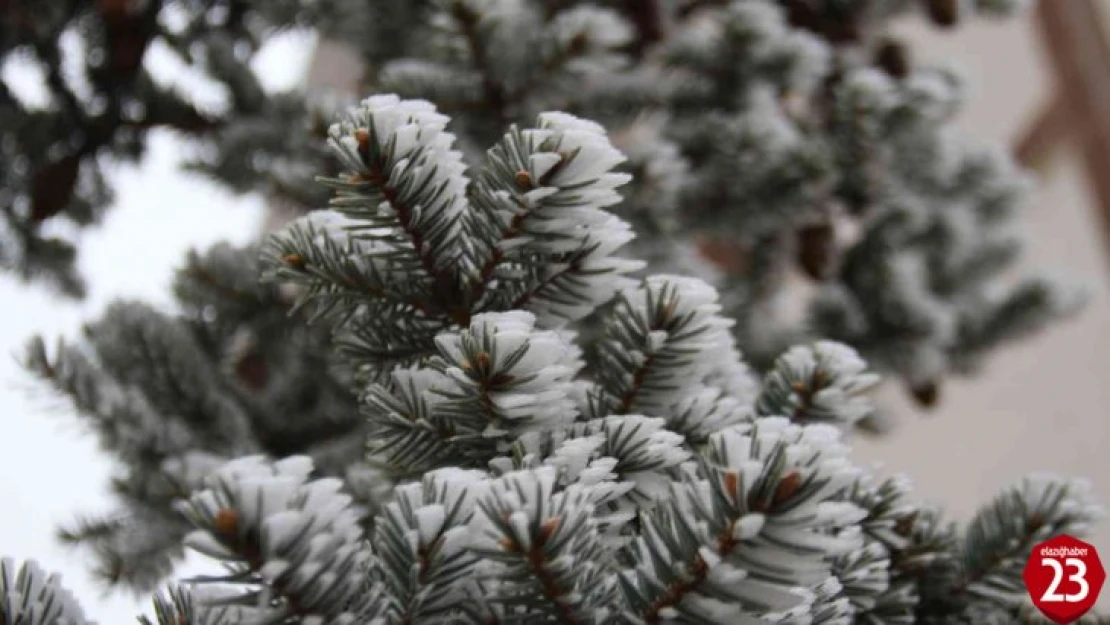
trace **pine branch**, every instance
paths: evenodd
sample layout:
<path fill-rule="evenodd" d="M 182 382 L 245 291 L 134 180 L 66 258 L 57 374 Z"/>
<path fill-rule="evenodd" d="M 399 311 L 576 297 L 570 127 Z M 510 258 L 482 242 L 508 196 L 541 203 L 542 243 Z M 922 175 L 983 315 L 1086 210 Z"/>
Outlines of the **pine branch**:
<path fill-rule="evenodd" d="M 452 15 L 460 25 L 476 70 L 480 74 L 485 104 L 484 109 L 495 118 L 501 127 L 511 124 L 512 116 L 509 110 L 509 98 L 502 84 L 492 73 L 492 63 L 486 48 L 486 35 L 482 32 L 481 15 L 472 11 L 464 0 L 455 0 L 451 5 Z"/>
<path fill-rule="evenodd" d="M 611 612 L 607 602 L 615 589 L 598 535 L 588 491 L 573 486 L 561 492 L 555 492 L 556 475 L 554 469 L 545 468 L 527 472 L 511 473 L 491 483 L 491 492 L 478 504 L 482 517 L 482 536 L 473 549 L 487 559 L 496 584 L 491 602 L 512 607 L 529 598 L 535 599 L 525 610 L 533 616 L 569 625 L 595 622 Z"/>
<path fill-rule="evenodd" d="M 728 323 L 717 315 L 720 309 L 716 302 L 716 293 L 700 282 L 672 277 L 654 276 L 649 278 L 635 291 L 629 291 L 619 299 L 613 312 L 606 321 L 606 338 L 599 347 L 599 381 L 612 402 L 608 409 L 617 414 L 640 412 L 647 414 L 667 414 L 671 406 L 684 395 L 684 391 L 699 384 L 711 371 L 704 368 L 712 362 L 709 352 L 720 348 Z"/>
<path fill-rule="evenodd" d="M 631 21 L 635 26 L 639 36 L 632 47 L 632 54 L 637 55 L 642 55 L 645 49 L 666 37 L 663 9 L 660 5 L 659 0 L 624 0 L 624 11 L 629 15 Z"/>
<path fill-rule="evenodd" d="M 762 570 L 759 562 L 774 563 L 778 548 L 819 563 L 833 553 L 847 553 L 859 545 L 850 534 L 838 536 L 827 530 L 854 525 L 858 509 L 850 505 L 839 508 L 834 518 L 799 514 L 798 506 L 821 506 L 817 502 L 831 500 L 855 477 L 822 454 L 836 453 L 828 446 L 793 457 L 789 448 L 812 436 L 829 440 L 832 430 L 793 427 L 784 419 L 766 418 L 750 426 L 730 427 L 712 436 L 706 450 L 704 470 L 698 480 L 672 485 L 672 496 L 641 518 L 642 530 L 634 545 L 635 567 L 622 573 L 622 591 L 639 621 L 650 623 L 679 618 L 715 623 L 744 622 L 769 613 L 805 615 L 813 599 L 794 593 L 780 571 Z M 790 573 L 806 577 L 799 585 L 813 589 L 826 581 L 831 571 L 824 563 L 813 568 L 800 566 Z M 788 535 L 772 529 L 778 518 L 792 527 L 790 545 L 778 543 Z M 778 538 L 766 541 L 759 537 L 766 530 Z"/>
<path fill-rule="evenodd" d="M 799 423 L 828 422 L 854 424 L 872 414 L 872 408 L 865 396 L 879 381 L 878 376 L 866 372 L 863 360 L 852 350 L 843 345 L 829 342 L 820 342 L 812 347 L 794 347 L 775 361 L 775 367 L 767 376 L 757 404 L 757 413 L 763 416 L 787 416 Z"/>
<path fill-rule="evenodd" d="M 30 625 L 45 625 L 51 623 L 63 623 L 77 625 L 91 625 L 76 600 L 69 591 L 62 587 L 58 575 L 46 575 L 35 562 L 24 562 L 17 567 L 13 560 L 6 558 L 0 561 L 0 614 L 6 623 L 26 623 Z"/>
<path fill-rule="evenodd" d="M 389 184 L 385 173 L 380 164 L 370 165 L 366 177 L 368 182 L 381 188 L 381 193 L 397 216 L 401 227 L 419 258 L 420 263 L 424 270 L 433 280 L 436 286 L 435 291 L 444 300 L 452 290 L 454 285 L 454 277 L 437 267 L 437 262 L 430 252 L 430 246 L 426 245 L 423 232 L 417 229 L 413 216 L 413 207 L 402 203 L 397 189 Z M 453 319 L 458 325 L 465 325 L 468 320 L 468 312 L 459 308 L 447 306 Z M 358 135 L 360 155 L 369 148 L 364 147 L 363 135 Z M 368 151 L 363 158 L 370 160 Z"/>
<path fill-rule="evenodd" d="M 960 581 L 949 591 L 956 597 L 967 594 L 973 601 L 998 601 L 1000 593 L 1008 593 L 1013 601 L 1025 591 L 1020 571 L 1032 546 L 1048 537 L 1082 531 L 1103 513 L 1090 503 L 1089 484 L 1059 480 L 1045 476 L 1037 476 L 1026 480 L 1016 487 L 1005 491 L 976 515 L 968 525 L 964 546 L 965 554 Z"/>
<path fill-rule="evenodd" d="M 375 542 L 378 547 L 386 583 L 396 598 L 393 621 L 399 625 L 414 625 L 431 619 L 446 618 L 466 603 L 468 587 L 479 559 L 467 547 L 471 521 L 476 509 L 475 501 L 486 491 L 482 473 L 444 470 L 427 474 L 421 482 L 399 487 L 376 525 Z"/>
<path fill-rule="evenodd" d="M 363 577 L 369 556 L 363 545 L 357 510 L 351 506 L 351 496 L 340 493 L 341 481 L 333 479 L 307 480 L 314 467 L 308 457 L 293 457 L 272 463 L 258 456 L 233 460 L 205 480 L 208 488 L 195 494 L 179 509 L 197 529 L 187 537 L 186 544 L 211 557 L 238 565 L 227 579 L 273 589 L 280 603 L 240 604 L 260 611 L 265 618 L 356 618 L 365 605 Z M 311 529 L 314 547 L 306 550 L 301 541 Z"/>

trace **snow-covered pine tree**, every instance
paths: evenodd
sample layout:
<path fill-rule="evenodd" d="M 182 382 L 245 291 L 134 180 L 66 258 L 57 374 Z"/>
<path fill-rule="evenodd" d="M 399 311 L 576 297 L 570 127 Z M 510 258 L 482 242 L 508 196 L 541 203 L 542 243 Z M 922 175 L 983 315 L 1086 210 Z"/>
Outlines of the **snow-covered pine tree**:
<path fill-rule="evenodd" d="M 430 101 L 450 117 L 462 151 L 475 160 L 509 123 L 527 124 L 546 109 L 567 111 L 602 123 L 628 159 L 620 170 L 636 175 L 615 212 L 632 224 L 637 236 L 632 253 L 648 261 L 648 271 L 697 275 L 720 290 L 724 315 L 736 320 L 734 331 L 752 366 L 764 372 L 788 345 L 828 337 L 854 346 L 876 369 L 900 379 L 922 406 L 934 405 L 947 375 L 972 373 L 996 346 L 1035 331 L 1079 306 L 1075 290 L 1038 275 L 1011 278 L 1021 246 L 1014 227 L 1027 181 L 1005 152 L 969 140 L 949 127 L 965 98 L 962 77 L 950 68 L 917 65 L 908 46 L 891 35 L 894 22 L 918 12 L 945 29 L 970 16 L 1002 17 L 1021 7 L 1022 0 L 646 0 L 640 1 L 422 0 L 395 11 L 384 1 L 363 3 L 373 25 L 350 41 L 365 61 L 365 92 L 390 92 Z M 334 170 L 337 164 L 319 151 L 292 147 L 285 127 L 257 126 L 233 133 L 217 153 L 279 161 L 278 176 Z M 243 168 L 208 167 L 215 178 L 246 188 Z M 258 183 L 272 188 L 272 174 L 264 172 Z M 312 106 L 333 106 L 334 96 Z"/>
<path fill-rule="evenodd" d="M 899 376 L 923 405 L 933 404 L 945 374 L 972 371 L 990 349 L 1075 308 L 1075 294 L 1045 279 L 1000 280 L 1020 250 L 1012 228 L 1025 181 L 1008 156 L 950 131 L 949 123 L 962 106 L 962 78 L 948 68 L 915 66 L 909 49 L 889 35 L 892 20 L 922 9 L 937 25 L 952 26 L 964 13 L 1001 17 L 1019 8 L 1020 1 L 919 2 L 910 0 L 767 0 L 663 2 L 555 3 L 457 0 L 428 4 L 428 15 L 411 27 L 414 37 L 434 44 L 410 46 L 370 71 L 369 89 L 431 100 L 460 121 L 454 125 L 463 146 L 485 146 L 508 120 L 525 123 L 541 110 L 566 110 L 601 122 L 630 159 L 621 170 L 637 174 L 624 203 L 614 208 L 638 232 L 635 254 L 649 261 L 649 271 L 699 275 L 719 288 L 725 315 L 736 320 L 736 337 L 753 365 L 764 371 L 787 345 L 820 337 L 850 343 L 877 369 Z M 699 246 L 719 255 L 716 268 L 690 253 Z M 791 307 L 805 309 L 804 319 L 792 320 Z"/>
<path fill-rule="evenodd" d="M 179 281 L 179 295 L 214 303 L 179 319 L 159 316 L 134 306 L 115 309 L 133 335 L 119 338 L 92 327 L 93 354 L 118 354 L 95 365 L 77 348 L 49 360 L 40 343 L 31 349 L 35 366 L 67 389 L 125 464 L 119 487 L 125 512 L 88 530 L 85 538 L 116 558 L 118 580 L 152 584 L 169 569 L 147 564 L 156 553 L 169 563 L 166 534 L 228 565 L 226 574 L 172 586 L 154 601 L 158 625 L 256 623 L 922 623 L 1035 623 L 1022 599 L 1021 567 L 1033 542 L 1061 533 L 1082 534 L 1099 513 L 1084 482 L 1036 475 L 996 496 L 964 527 L 945 521 L 936 509 L 915 501 L 905 480 L 880 478 L 852 464 L 839 428 L 868 413 L 866 393 L 878 380 L 852 348 L 826 341 L 789 349 L 760 383 L 742 363 L 716 290 L 700 279 L 670 275 L 632 276 L 643 264 L 616 255 L 632 237 L 631 225 L 605 209 L 621 202 L 623 156 L 599 124 L 565 113 L 543 113 L 529 126 L 511 126 L 479 163 L 467 163 L 447 129 L 449 119 L 427 102 L 380 94 L 364 100 L 328 132 L 342 172 L 325 180 L 335 193 L 328 210 L 312 212 L 266 240 L 261 253 L 266 286 L 255 286 L 237 252 L 224 248 L 194 259 Z M 316 362 L 311 383 L 292 377 L 249 399 L 217 375 L 217 359 L 203 349 L 257 314 L 310 343 L 315 353 L 340 352 L 354 377 Z M 72 597 L 33 563 L 0 566 L 0 615 L 5 623 L 87 623 Z M 290 302 L 318 325 L 266 315 Z M 302 409 L 277 396 L 288 384 L 313 397 Z M 155 524 L 141 516 L 161 514 L 170 498 L 182 520 Z M 357 397 L 325 393 L 319 389 L 346 382 Z M 103 374 L 127 358 L 143 359 L 112 377 Z M 283 348 L 246 339 L 242 352 Z M 574 322 L 594 316 L 591 333 L 575 333 Z"/>
<path fill-rule="evenodd" d="M 110 185 L 102 173 L 105 162 L 133 161 L 143 156 L 147 137 L 152 130 L 169 130 L 206 143 L 218 132 L 223 143 L 232 140 L 236 133 L 259 127 L 300 128 L 306 112 L 299 94 L 266 94 L 251 65 L 255 55 L 274 33 L 311 22 L 324 36 L 351 37 L 361 15 L 350 2 L 247 1 L 243 0 L 106 0 L 43 3 L 30 0 L 6 0 L 0 4 L 0 66 L 6 68 L 0 84 L 0 267 L 28 280 L 43 280 L 69 296 L 82 296 L 85 282 L 75 269 L 75 242 L 58 223 L 80 228 L 97 222 L 112 199 Z M 162 54 L 209 81 L 222 96 L 219 106 L 200 106 L 177 86 L 151 71 L 150 57 Z M 239 178 L 258 188 L 250 170 Z M 268 169 L 268 164 L 258 161 L 252 167 Z"/>
<path fill-rule="evenodd" d="M 452 0 L 287 2 L 114 0 L 42 12 L 14 3 L 28 18 L 6 32 L 5 55 L 33 51 L 53 73 L 67 37 L 100 45 L 104 9 L 120 6 L 154 20 L 157 36 L 227 85 L 232 96 L 227 111 L 205 112 L 207 148 L 190 167 L 240 191 L 264 191 L 308 212 L 328 201 L 313 176 L 338 173 L 340 165 L 323 147 L 323 130 L 343 103 L 344 94 L 263 95 L 249 69 L 249 56 L 266 32 L 293 24 L 312 27 L 323 37 L 352 45 L 365 63 L 365 93 L 389 92 L 429 100 L 450 117 L 460 148 L 474 163 L 509 123 L 529 124 L 540 111 L 565 110 L 601 123 L 628 158 L 621 168 L 635 177 L 615 211 L 638 233 L 633 254 L 648 261 L 648 271 L 695 275 L 714 285 L 750 365 L 763 372 L 788 345 L 827 337 L 852 345 L 878 370 L 902 381 L 923 406 L 937 402 L 945 375 L 971 373 L 997 345 L 1029 333 L 1077 307 L 1076 292 L 1038 276 L 1009 279 L 1021 246 L 1013 227 L 1026 181 L 1005 153 L 967 141 L 948 124 L 961 108 L 964 88 L 958 72 L 915 64 L 911 49 L 891 36 L 894 21 L 918 14 L 947 29 L 972 16 L 1005 17 L 1024 3 L 1020 0 Z M 32 110 L 8 98 L 4 146 L 5 195 L 13 199 L 7 218 L 22 244 L 5 245 L 4 263 L 26 274 L 69 265 L 74 251 L 64 242 L 39 238 L 39 210 L 26 211 L 33 175 L 57 159 L 73 164 L 71 151 L 46 149 L 59 138 L 87 136 L 88 114 L 61 108 Z M 104 202 L 92 158 L 64 170 L 97 183 L 64 193 L 75 221 L 90 220 Z M 142 103 L 148 126 L 153 112 L 193 110 L 179 95 L 130 87 L 122 95 Z M 123 154 L 136 152 L 127 119 L 107 147 Z M 52 274 L 77 291 L 76 277 L 68 270 Z M 49 137 L 11 134 L 49 128 Z M 141 70 L 138 85 L 157 85 Z M 52 193 L 74 185 L 48 184 Z"/>

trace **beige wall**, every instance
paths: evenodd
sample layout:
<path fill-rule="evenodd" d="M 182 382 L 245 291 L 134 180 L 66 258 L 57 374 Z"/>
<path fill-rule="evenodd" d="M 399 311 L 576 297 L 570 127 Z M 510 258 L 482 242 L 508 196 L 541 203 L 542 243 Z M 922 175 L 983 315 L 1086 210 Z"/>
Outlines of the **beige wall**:
<path fill-rule="evenodd" d="M 1025 263 L 1035 269 L 1054 269 L 1085 281 L 1092 297 L 1086 310 L 1074 320 L 994 356 L 980 378 L 948 384 L 941 408 L 929 415 L 915 415 L 896 389 L 887 389 L 885 400 L 904 409 L 902 422 L 891 438 L 857 442 L 860 459 L 883 462 L 889 470 L 911 474 L 923 495 L 947 503 L 954 515 L 969 515 L 977 503 L 1030 471 L 1047 471 L 1091 477 L 1102 503 L 1110 505 L 1110 371 L 1110 261 L 1076 154 L 1064 146 L 1040 175 L 1040 188 L 1028 203 L 1025 228 L 1031 239 Z M 974 89 L 970 106 L 960 123 L 976 135 L 1009 143 L 1046 95 L 1051 78 L 1046 69 L 1033 22 L 1025 18 L 1013 23 L 968 26 L 955 35 L 941 35 L 913 25 L 901 30 L 914 41 L 923 59 L 954 60 L 967 69 Z M 1110 522 L 1098 526 L 1093 541 L 1110 565 Z M 1110 609 L 1110 589 L 1103 593 L 1100 605 Z"/>

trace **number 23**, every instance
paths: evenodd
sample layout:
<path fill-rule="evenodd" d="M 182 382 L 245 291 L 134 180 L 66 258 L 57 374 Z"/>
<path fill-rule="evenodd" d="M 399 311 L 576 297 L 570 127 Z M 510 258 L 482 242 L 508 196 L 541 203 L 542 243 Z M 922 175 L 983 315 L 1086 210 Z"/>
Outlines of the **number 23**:
<path fill-rule="evenodd" d="M 1041 598 L 1045 602 L 1056 602 L 1073 603 L 1082 601 L 1088 596 L 1090 589 L 1086 577 L 1087 569 L 1085 564 L 1082 560 L 1075 558 L 1067 558 L 1062 566 L 1060 560 L 1052 558 L 1042 558 L 1042 565 L 1047 566 L 1053 570 L 1053 577 L 1052 581 Z M 1069 595 L 1057 593 L 1065 574 L 1065 566 L 1073 568 L 1075 573 L 1068 576 L 1068 580 L 1079 585 L 1080 589 L 1078 593 Z"/>

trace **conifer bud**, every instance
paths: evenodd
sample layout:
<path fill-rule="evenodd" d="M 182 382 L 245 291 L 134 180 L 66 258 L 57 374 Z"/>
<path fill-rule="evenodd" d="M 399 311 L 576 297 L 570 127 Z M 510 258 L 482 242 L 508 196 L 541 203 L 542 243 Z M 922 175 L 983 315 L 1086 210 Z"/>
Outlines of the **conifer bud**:
<path fill-rule="evenodd" d="M 673 319 L 677 309 L 678 299 L 671 298 L 664 306 L 662 313 L 662 318 L 660 322 L 665 325 L 670 323 Z"/>
<path fill-rule="evenodd" d="M 926 9 L 929 17 L 935 25 L 945 28 L 950 28 L 956 26 L 959 20 L 960 8 L 960 0 L 924 0 Z"/>
<path fill-rule="evenodd" d="M 891 39 L 881 42 L 875 53 L 875 64 L 890 76 L 898 79 L 902 79 L 909 75 L 911 67 L 911 62 L 908 49 L 902 42 Z"/>
<path fill-rule="evenodd" d="M 1046 519 L 1041 514 L 1033 514 L 1028 520 L 1028 528 L 1030 533 L 1036 532 L 1046 525 Z"/>
<path fill-rule="evenodd" d="M 734 501 L 738 501 L 740 494 L 740 480 L 739 473 L 733 469 L 724 473 L 724 484 L 727 495 L 728 493 Z"/>
<path fill-rule="evenodd" d="M 783 477 L 776 488 L 773 500 L 773 505 L 779 505 L 787 501 L 795 495 L 801 488 L 803 481 L 801 473 L 797 471 L 792 471 Z"/>
<path fill-rule="evenodd" d="M 559 517 L 550 517 L 540 525 L 540 534 L 541 544 L 545 544 L 550 541 L 560 526 L 561 520 Z"/>
<path fill-rule="evenodd" d="M 355 137 L 357 144 L 359 156 L 363 159 L 364 162 L 369 162 L 370 158 L 370 137 L 369 130 L 365 128 L 360 128 L 355 131 Z"/>
<path fill-rule="evenodd" d="M 218 511 L 214 519 L 213 526 L 218 534 L 225 537 L 235 537 L 238 533 L 238 514 L 234 509 L 224 508 Z"/>
<path fill-rule="evenodd" d="M 305 266 L 305 259 L 299 254 L 288 254 L 282 257 L 282 261 L 287 265 L 298 270 L 303 270 Z"/>
<path fill-rule="evenodd" d="M 532 178 L 530 173 L 525 170 L 519 170 L 514 176 L 514 181 L 517 186 L 522 189 L 528 189 L 532 187 Z"/>
<path fill-rule="evenodd" d="M 826 220 L 819 223 L 806 226 L 799 230 L 797 244 L 797 259 L 800 266 L 808 276 L 818 281 L 824 281 L 830 277 L 836 264 L 835 230 L 832 224 Z"/>

